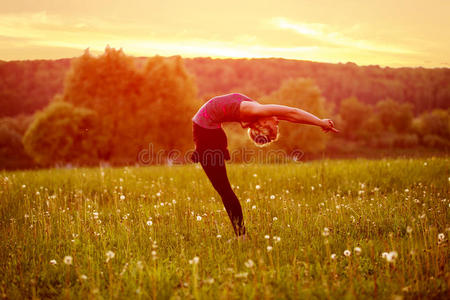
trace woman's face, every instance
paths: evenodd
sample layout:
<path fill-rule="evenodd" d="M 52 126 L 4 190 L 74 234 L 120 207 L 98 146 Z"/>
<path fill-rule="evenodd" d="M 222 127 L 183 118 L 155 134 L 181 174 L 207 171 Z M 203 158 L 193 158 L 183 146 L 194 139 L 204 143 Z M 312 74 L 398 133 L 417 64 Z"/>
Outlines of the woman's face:
<path fill-rule="evenodd" d="M 251 127 L 256 127 L 254 128 L 261 127 L 266 128 L 269 132 L 269 136 L 271 136 L 271 138 L 275 139 L 278 133 L 278 124 L 279 122 L 277 118 L 275 117 L 269 117 L 265 118 L 261 118 L 254 122 Z"/>

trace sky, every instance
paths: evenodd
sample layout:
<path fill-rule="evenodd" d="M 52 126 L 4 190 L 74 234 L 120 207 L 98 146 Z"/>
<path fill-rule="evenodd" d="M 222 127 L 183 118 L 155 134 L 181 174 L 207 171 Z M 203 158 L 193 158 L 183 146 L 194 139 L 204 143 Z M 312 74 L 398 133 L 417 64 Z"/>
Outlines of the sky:
<path fill-rule="evenodd" d="M 107 45 L 113 48 L 122 48 L 126 54 L 135 56 L 178 55 L 185 57 L 248 58 L 275 57 L 323 62 L 340 63 L 354 62 L 359 65 L 375 65 L 395 67 L 450 67 L 450 0 L 374 0 L 370 1 L 362 0 L 253 0 L 201 1 L 189 0 L 15 0 L 0 0 L 0 60 L 54 59 L 80 56 L 88 47 L 93 54 L 101 54 Z"/>

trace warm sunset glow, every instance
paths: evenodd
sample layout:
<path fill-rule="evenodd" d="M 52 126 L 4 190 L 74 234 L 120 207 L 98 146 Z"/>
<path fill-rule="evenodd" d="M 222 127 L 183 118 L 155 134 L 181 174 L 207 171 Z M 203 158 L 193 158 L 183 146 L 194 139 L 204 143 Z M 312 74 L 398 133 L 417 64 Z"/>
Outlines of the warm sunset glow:
<path fill-rule="evenodd" d="M 445 28 L 450 28 L 450 2 L 434 0 L 428 1 L 323 1 L 237 1 L 218 2 L 212 1 L 115 1 L 111 3 L 105 0 L 89 2 L 71 0 L 58 2 L 46 0 L 42 1 L 12 1 L 2 4 L 0 11 L 0 60 L 35 59 L 41 58 L 50 59 L 78 56 L 88 47 L 94 53 L 101 53 L 107 44 L 115 48 L 123 48 L 126 54 L 138 56 L 169 55 L 245 58 L 277 57 L 328 62 L 354 62 L 361 65 L 445 67 L 449 66 L 450 32 Z"/>

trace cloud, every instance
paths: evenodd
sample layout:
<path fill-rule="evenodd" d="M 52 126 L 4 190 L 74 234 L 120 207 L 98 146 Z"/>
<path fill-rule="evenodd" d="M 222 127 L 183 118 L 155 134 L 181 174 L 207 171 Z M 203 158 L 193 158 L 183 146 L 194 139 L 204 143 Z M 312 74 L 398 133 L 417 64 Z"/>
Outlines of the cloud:
<path fill-rule="evenodd" d="M 231 27 L 224 32 L 212 26 L 208 28 L 190 27 L 172 27 L 157 21 L 125 21 L 106 17 L 92 18 L 81 16 L 51 14 L 44 11 L 35 13 L 0 14 L 0 60 L 21 59 L 34 59 L 71 57 L 82 54 L 84 49 L 89 48 L 95 53 L 102 53 L 107 44 L 115 48 L 123 48 L 127 54 L 139 56 L 168 55 L 181 55 L 187 57 L 205 56 L 238 58 L 243 57 L 252 58 L 278 57 L 337 63 L 350 61 L 360 64 L 396 65 L 401 66 L 423 65 L 423 58 L 429 58 L 430 51 L 415 52 L 410 49 L 422 49 L 415 47 L 401 47 L 373 38 L 374 34 L 368 36 L 366 29 L 357 25 L 341 30 L 326 24 L 295 23 L 285 18 L 271 19 L 269 23 L 262 21 L 261 25 L 236 34 L 237 30 L 233 31 Z M 415 45 L 405 39 L 401 40 L 383 35 L 383 40 L 394 40 L 396 44 Z M 436 52 L 433 60 L 445 61 L 446 55 L 437 56 Z M 425 65 L 436 66 L 435 61 Z"/>
<path fill-rule="evenodd" d="M 356 39 L 335 30 L 329 25 L 325 24 L 311 23 L 296 23 L 284 18 L 275 18 L 270 21 L 276 28 L 294 31 L 300 35 L 309 37 L 328 44 L 338 46 L 362 50 L 398 54 L 418 54 L 418 52 L 413 50 L 397 46 L 386 45 L 386 43 L 376 43 L 376 42 L 363 39 Z M 353 26 L 350 31 L 354 31 L 358 29 L 358 26 Z"/>
<path fill-rule="evenodd" d="M 241 57 L 292 57 L 304 53 L 314 51 L 318 47 L 294 47 L 290 48 L 272 47 L 258 43 L 257 36 L 243 34 L 231 39 L 222 40 L 212 39 L 207 34 L 203 37 L 194 36 L 186 30 L 180 30 L 171 34 L 167 34 L 164 29 L 157 28 L 153 31 L 149 29 L 149 25 L 134 23 L 125 23 L 113 20 L 81 18 L 51 14 L 43 12 L 8 15 L 0 15 L 0 41 L 4 42 L 13 38 L 24 46 L 35 46 L 80 49 L 91 48 L 94 52 L 101 51 L 109 44 L 113 47 L 122 48 L 128 53 L 134 55 L 171 55 L 180 54 L 186 56 Z"/>

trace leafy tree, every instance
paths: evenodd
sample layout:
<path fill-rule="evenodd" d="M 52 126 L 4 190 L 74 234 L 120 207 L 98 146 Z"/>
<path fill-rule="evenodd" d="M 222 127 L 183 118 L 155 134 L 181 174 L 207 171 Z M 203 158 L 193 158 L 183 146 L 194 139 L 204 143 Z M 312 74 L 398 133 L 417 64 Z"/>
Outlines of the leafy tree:
<path fill-rule="evenodd" d="M 379 115 L 373 114 L 366 119 L 362 122 L 360 130 L 358 130 L 359 137 L 363 138 L 369 144 L 373 142 L 373 140 L 378 138 L 382 135 L 383 129 L 383 125 L 381 121 L 378 116 Z"/>
<path fill-rule="evenodd" d="M 361 135 L 362 125 L 369 120 L 372 113 L 372 110 L 370 106 L 360 101 L 357 98 L 353 97 L 342 100 L 340 107 L 340 116 L 343 122 L 342 129 L 343 135 L 350 139 L 354 139 Z M 365 123 L 366 129 L 377 126 L 377 124 L 372 124 L 378 122 L 375 120 L 371 120 L 366 125 Z"/>
<path fill-rule="evenodd" d="M 149 59 L 142 70 L 137 69 L 132 58 L 127 56 L 120 50 L 112 49 L 108 47 L 103 55 L 96 57 L 91 56 L 88 51 L 73 63 L 73 67 L 66 80 L 66 84 L 63 95 L 63 100 L 77 106 L 85 107 L 97 112 L 101 128 L 101 134 L 107 142 L 107 149 L 104 158 L 114 163 L 135 163 L 141 152 L 150 150 L 152 155 L 146 159 L 154 158 L 159 151 L 163 151 L 163 158 L 168 151 L 175 149 L 181 151 L 191 146 L 191 117 L 200 104 L 196 100 L 196 91 L 194 81 L 187 73 L 180 57 L 165 58 L 157 56 Z"/>
<path fill-rule="evenodd" d="M 26 115 L 19 115 L 15 117 L 7 117 L 0 119 L 0 169 L 7 169 L 28 168 L 33 166 L 33 161 L 25 152 L 22 142 L 22 137 L 32 120 L 32 116 Z"/>
<path fill-rule="evenodd" d="M 408 103 L 400 103 L 395 101 L 391 99 L 387 99 L 376 103 L 376 109 L 377 113 L 381 121 L 386 129 L 390 129 L 400 133 L 404 133 L 410 130 L 413 117 L 412 109 L 412 105 Z"/>
<path fill-rule="evenodd" d="M 38 113 L 23 137 L 23 143 L 26 151 L 39 165 L 46 166 L 69 163 L 80 164 L 92 164 L 98 161 L 104 144 L 100 135 L 95 112 L 85 108 L 79 108 L 65 102 L 57 100 L 53 102 L 43 111 Z"/>
<path fill-rule="evenodd" d="M 419 130 L 420 134 L 424 135 L 435 135 L 441 137 L 445 139 L 450 139 L 450 117 L 449 110 L 436 109 L 431 112 L 425 113 L 421 115 L 419 119 L 420 121 Z"/>

